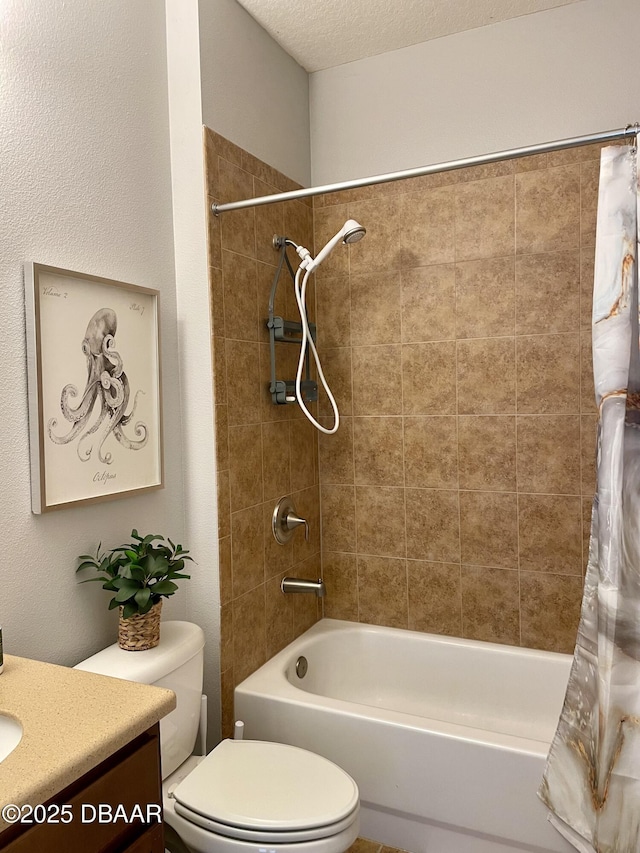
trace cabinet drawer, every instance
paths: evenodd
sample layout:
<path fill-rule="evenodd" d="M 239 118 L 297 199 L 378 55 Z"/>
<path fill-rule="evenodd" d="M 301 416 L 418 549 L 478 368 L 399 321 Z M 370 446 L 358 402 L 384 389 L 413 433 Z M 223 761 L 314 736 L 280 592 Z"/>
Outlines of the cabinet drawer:
<path fill-rule="evenodd" d="M 1 842 L 11 831 L 0 836 L 0 850 L 4 853 L 35 853 L 40 850 L 49 853 L 69 853 L 76 850 L 85 853 L 113 853 L 129 849 L 129 845 L 147 835 L 146 817 L 150 816 L 151 829 L 159 829 L 162 836 L 162 824 L 156 822 L 161 798 L 158 737 L 142 737 L 143 742 L 123 757 L 126 748 L 54 797 L 47 805 L 68 806 L 61 814 L 72 814 L 73 820 L 67 823 L 44 823 L 33 826 L 20 834 L 6 845 Z M 155 851 L 153 846 L 143 847 L 139 851 Z M 144 816 L 143 820 L 138 819 L 140 810 Z M 131 848 L 138 853 L 138 847 Z"/>

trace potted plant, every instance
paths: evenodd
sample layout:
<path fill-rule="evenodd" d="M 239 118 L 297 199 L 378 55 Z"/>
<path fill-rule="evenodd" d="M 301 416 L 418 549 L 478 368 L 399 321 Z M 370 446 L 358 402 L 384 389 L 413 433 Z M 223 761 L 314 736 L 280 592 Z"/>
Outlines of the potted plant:
<path fill-rule="evenodd" d="M 162 599 L 173 595 L 178 589 L 176 580 L 191 576 L 182 572 L 186 560 L 192 560 L 187 550 L 158 535 L 140 536 L 135 528 L 131 535 L 133 541 L 103 553 L 99 544 L 95 556 L 83 555 L 79 557 L 80 563 L 76 571 L 92 569 L 100 573 L 99 577 L 87 578 L 80 582 L 101 581 L 104 589 L 115 593 L 109 604 L 109 609 L 119 608 L 119 624 L 118 641 L 121 648 L 132 651 L 144 650 L 158 646 L 159 639 Z"/>

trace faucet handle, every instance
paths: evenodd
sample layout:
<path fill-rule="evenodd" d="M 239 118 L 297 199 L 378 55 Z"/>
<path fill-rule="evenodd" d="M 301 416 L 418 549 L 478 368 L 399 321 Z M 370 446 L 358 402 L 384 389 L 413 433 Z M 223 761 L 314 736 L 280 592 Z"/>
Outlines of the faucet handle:
<path fill-rule="evenodd" d="M 305 540 L 309 542 L 309 524 L 306 519 L 298 515 L 294 505 L 290 497 L 286 496 L 279 500 L 272 514 L 272 530 L 275 538 L 278 543 L 284 545 L 290 540 L 296 527 L 304 524 L 305 532 Z"/>
<path fill-rule="evenodd" d="M 286 517 L 286 525 L 289 530 L 292 530 L 301 524 L 304 524 L 305 531 L 304 533 L 306 542 L 309 542 L 309 524 L 307 520 L 297 515 L 294 511 L 289 511 Z"/>

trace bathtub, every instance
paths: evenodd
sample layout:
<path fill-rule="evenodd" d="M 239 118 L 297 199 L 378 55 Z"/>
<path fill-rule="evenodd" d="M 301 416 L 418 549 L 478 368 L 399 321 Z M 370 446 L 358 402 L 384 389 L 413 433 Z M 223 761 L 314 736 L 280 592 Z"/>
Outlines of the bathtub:
<path fill-rule="evenodd" d="M 513 850 L 534 853 L 576 853 L 547 822 L 545 808 L 536 793 L 562 704 L 572 658 L 565 655 L 328 619 L 324 618 L 235 688 L 235 716 L 245 723 L 245 737 L 285 742 L 315 751 L 343 767 L 358 782 L 361 798 L 361 836 L 416 853 L 508 853 Z M 295 668 L 300 655 L 307 659 L 307 673 L 301 678 Z"/>

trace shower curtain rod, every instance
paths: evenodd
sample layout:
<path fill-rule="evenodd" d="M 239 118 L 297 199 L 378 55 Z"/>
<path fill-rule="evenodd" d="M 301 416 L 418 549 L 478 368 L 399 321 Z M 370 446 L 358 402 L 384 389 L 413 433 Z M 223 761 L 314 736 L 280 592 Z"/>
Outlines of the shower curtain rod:
<path fill-rule="evenodd" d="M 211 204 L 212 211 L 216 216 L 224 212 L 297 199 L 351 189 L 458 169 L 471 166 L 480 165 L 537 154 L 552 152 L 560 149 L 616 140 L 616 139 L 637 137 L 640 132 L 640 124 L 636 123 L 620 129 L 545 143 L 499 152 L 467 158 L 411 169 L 337 183 L 285 192 L 222 204 Z"/>

